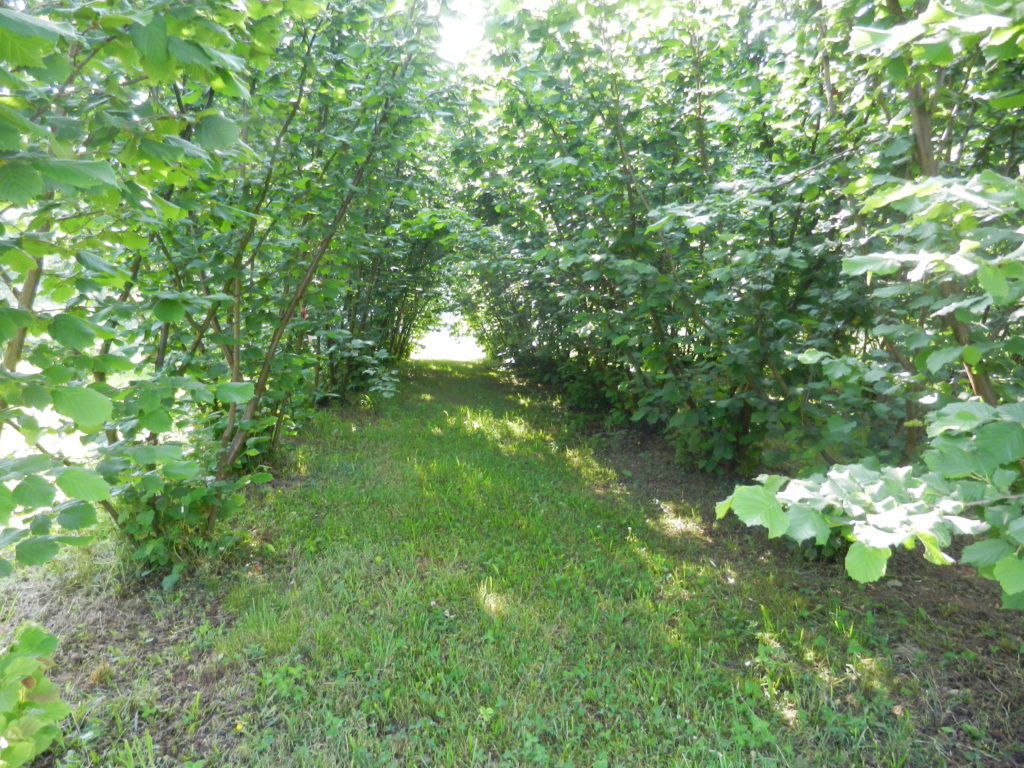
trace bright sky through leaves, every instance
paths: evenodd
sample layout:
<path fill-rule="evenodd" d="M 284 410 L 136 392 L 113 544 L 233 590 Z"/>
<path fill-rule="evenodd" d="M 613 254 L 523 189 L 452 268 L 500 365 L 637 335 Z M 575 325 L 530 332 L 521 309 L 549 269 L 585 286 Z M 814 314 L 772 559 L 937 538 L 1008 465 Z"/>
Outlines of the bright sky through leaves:
<path fill-rule="evenodd" d="M 441 27 L 441 40 L 438 53 L 449 62 L 456 64 L 465 62 L 474 50 L 484 42 L 484 20 L 487 9 L 487 3 L 477 0 L 454 0 L 450 6 L 455 15 L 444 18 Z"/>

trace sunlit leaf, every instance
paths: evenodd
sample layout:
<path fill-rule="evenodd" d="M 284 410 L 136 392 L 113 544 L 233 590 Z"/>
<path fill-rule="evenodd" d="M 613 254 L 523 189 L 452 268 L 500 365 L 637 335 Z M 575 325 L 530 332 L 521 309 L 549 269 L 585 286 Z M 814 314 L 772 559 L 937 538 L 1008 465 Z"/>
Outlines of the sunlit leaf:
<path fill-rule="evenodd" d="M 877 581 L 885 574 L 887 562 L 891 555 L 891 550 L 869 547 L 859 542 L 854 542 L 850 547 L 845 558 L 845 568 L 850 577 L 859 582 L 863 583 Z"/>

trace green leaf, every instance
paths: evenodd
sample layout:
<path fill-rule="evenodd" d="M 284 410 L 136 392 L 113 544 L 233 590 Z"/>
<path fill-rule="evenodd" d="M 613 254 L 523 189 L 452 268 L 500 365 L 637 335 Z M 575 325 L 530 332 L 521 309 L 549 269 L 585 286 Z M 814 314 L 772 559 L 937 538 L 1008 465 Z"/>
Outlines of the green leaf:
<path fill-rule="evenodd" d="M 927 450 L 922 457 L 925 463 L 930 469 L 943 475 L 948 478 L 956 478 L 965 477 L 983 472 L 978 465 L 976 453 L 967 451 L 957 445 L 945 444 L 934 450 Z"/>
<path fill-rule="evenodd" d="M 18 332 L 18 328 L 6 315 L 0 315 L 0 344 L 16 337 Z"/>
<path fill-rule="evenodd" d="M 324 8 L 322 0 L 285 0 L 285 7 L 290 14 L 302 19 L 310 19 L 317 15 Z"/>
<path fill-rule="evenodd" d="M 787 537 L 799 542 L 813 537 L 816 544 L 821 546 L 827 543 L 832 530 L 823 515 L 817 511 L 809 508 L 793 505 L 787 511 L 790 523 L 786 533 Z"/>
<path fill-rule="evenodd" d="M 44 82 L 56 85 L 61 83 L 67 80 L 71 73 L 71 64 L 66 55 L 62 55 L 58 53 L 51 53 L 44 56 L 42 66 L 38 67 L 34 67 L 32 72 L 33 76 Z"/>
<path fill-rule="evenodd" d="M 1009 286 L 1007 280 L 999 269 L 987 264 L 983 264 L 978 268 L 977 273 L 978 280 L 983 290 L 993 297 L 997 304 L 1005 302 L 1009 296 Z"/>
<path fill-rule="evenodd" d="M 116 277 L 118 284 L 123 284 L 129 277 L 128 273 L 115 266 L 100 256 L 92 252 L 84 250 L 79 250 L 75 255 L 76 260 L 87 270 L 95 275 Z"/>
<path fill-rule="evenodd" d="M 1016 109 L 1024 106 L 1024 92 L 1018 92 L 996 97 L 989 100 L 988 103 L 992 108 L 1000 110 L 1005 109 Z"/>
<path fill-rule="evenodd" d="M 963 360 L 969 365 L 973 367 L 977 365 L 982 360 L 982 352 L 976 347 L 969 345 L 964 347 L 963 348 Z"/>
<path fill-rule="evenodd" d="M 885 574 L 887 562 L 891 555 L 891 551 L 887 548 L 879 548 L 869 547 L 859 542 L 854 542 L 848 551 L 845 560 L 845 568 L 850 577 L 861 583 L 877 581 Z"/>
<path fill-rule="evenodd" d="M 1008 595 L 1014 595 L 1024 590 L 1024 561 L 1015 554 L 1011 553 L 1000 559 L 995 565 L 993 572 L 994 576 Z"/>
<path fill-rule="evenodd" d="M 43 39 L 37 38 L 20 36 L 0 26 L 0 61 L 5 61 L 15 66 L 39 67 L 43 65 L 44 54 L 52 50 L 54 46 Z"/>
<path fill-rule="evenodd" d="M 938 24 L 949 20 L 955 18 L 955 15 L 946 9 L 939 0 L 930 0 L 926 8 L 918 17 L 919 21 L 926 24 Z"/>
<path fill-rule="evenodd" d="M 208 71 L 212 68 L 213 64 L 212 60 L 208 57 L 200 46 L 173 36 L 168 39 L 168 48 L 171 55 L 182 63 L 194 65 Z"/>
<path fill-rule="evenodd" d="M 154 307 L 154 315 L 160 320 L 166 323 L 171 324 L 178 323 L 184 318 L 186 311 L 185 305 L 180 301 L 172 299 L 160 299 Z"/>
<path fill-rule="evenodd" d="M 888 187 L 870 196 L 864 203 L 861 209 L 861 213 L 868 213 L 877 209 L 910 197 L 923 197 L 940 190 L 943 182 L 939 179 L 928 179 L 915 183 L 902 183 Z"/>
<path fill-rule="evenodd" d="M 948 21 L 945 26 L 961 35 L 969 35 L 982 34 L 992 30 L 1012 27 L 1013 21 L 1010 17 L 991 13 L 975 13 L 967 15 L 959 15 Z M 1001 3 L 994 3 L 989 0 L 983 0 L 979 5 L 1004 5 Z M 972 7 L 967 4 L 967 8 Z"/>
<path fill-rule="evenodd" d="M 32 475 L 21 481 L 12 491 L 14 501 L 27 508 L 34 508 L 47 507 L 53 502 L 55 495 L 55 488 L 48 480 L 38 475 Z"/>
<path fill-rule="evenodd" d="M 884 254 L 871 254 L 867 255 L 844 258 L 842 267 L 844 274 L 856 276 L 865 274 L 869 272 L 880 275 L 886 275 L 897 271 L 901 265 L 899 261 Z"/>
<path fill-rule="evenodd" d="M 227 53 L 206 45 L 202 45 L 201 48 L 211 61 L 230 72 L 239 73 L 244 73 L 245 69 L 245 60 L 240 57 L 233 54 Z"/>
<path fill-rule="evenodd" d="M 1001 595 L 1001 607 L 1006 610 L 1011 610 L 1024 611 L 1024 591 L 1011 595 L 1003 591 Z M 1022 644 L 1022 652 L 1024 652 L 1024 644 Z"/>
<path fill-rule="evenodd" d="M 228 382 L 218 384 L 215 391 L 216 397 L 223 402 L 227 403 L 244 404 L 250 401 L 254 395 L 254 382 Z"/>
<path fill-rule="evenodd" d="M 769 539 L 785 534 L 791 522 L 782 509 L 772 492 L 761 486 L 741 486 L 736 489 L 732 497 L 732 508 L 736 515 L 748 526 L 762 525 L 768 528 Z"/>
<path fill-rule="evenodd" d="M 1012 546 L 1006 541 L 1002 539 L 986 539 L 966 546 L 961 555 L 961 562 L 969 564 L 979 569 L 991 566 L 1013 550 Z"/>
<path fill-rule="evenodd" d="M 955 57 L 955 53 L 952 47 L 948 41 L 939 41 L 931 43 L 919 42 L 915 47 L 915 56 L 937 66 L 946 66 L 951 63 Z"/>
<path fill-rule="evenodd" d="M 34 474 L 47 471 L 52 468 L 55 463 L 53 459 L 43 454 L 33 454 L 13 459 L 7 460 L 3 465 L 12 472 L 21 475 Z"/>
<path fill-rule="evenodd" d="M 21 139 L 20 132 L 13 126 L 4 122 L 0 122 L 0 151 L 17 152 L 21 146 Z"/>
<path fill-rule="evenodd" d="M 190 479 L 198 475 L 201 471 L 200 465 L 194 461 L 179 461 L 169 463 L 165 465 L 163 471 L 165 476 L 170 479 L 179 481 Z"/>
<path fill-rule="evenodd" d="M 52 525 L 52 518 L 47 514 L 43 513 L 39 513 L 32 516 L 29 525 L 29 532 L 35 535 L 44 535 L 50 532 Z"/>
<path fill-rule="evenodd" d="M 91 188 L 99 186 L 117 186 L 117 181 L 112 167 L 105 161 L 47 159 L 34 161 L 34 166 L 46 176 L 58 182 L 78 188 Z"/>
<path fill-rule="evenodd" d="M 59 550 L 59 545 L 50 537 L 34 537 L 21 542 L 15 547 L 15 555 L 18 562 L 31 566 L 40 565 L 54 558 Z"/>
<path fill-rule="evenodd" d="M 716 503 L 715 507 L 716 519 L 720 520 L 726 516 L 731 508 L 733 501 L 733 496 L 729 496 L 729 497 Z"/>
<path fill-rule="evenodd" d="M 0 263 L 8 266 L 23 275 L 38 266 L 37 261 L 23 250 L 19 248 L 8 248 L 0 252 Z"/>
<path fill-rule="evenodd" d="M 75 315 L 62 313 L 51 319 L 47 331 L 54 340 L 66 347 L 79 351 L 88 347 L 94 342 L 96 334 L 94 328 Z"/>
<path fill-rule="evenodd" d="M 883 46 L 889 40 L 889 34 L 888 30 L 882 29 L 876 29 L 868 27 L 856 26 L 852 30 L 850 38 L 850 50 L 857 52 L 863 52 L 877 49 Z"/>
<path fill-rule="evenodd" d="M 126 452 L 134 461 L 142 465 L 160 464 L 180 460 L 182 455 L 182 448 L 181 444 L 168 443 L 159 445 L 144 445 L 134 446 Z"/>
<path fill-rule="evenodd" d="M 1010 421 L 1024 424 L 1024 399 L 1018 401 L 1001 405 L 996 409 L 994 409 L 1002 420 Z"/>
<path fill-rule="evenodd" d="M 68 530 L 79 530 L 95 524 L 97 518 L 95 509 L 93 505 L 84 501 L 74 501 L 57 507 L 57 522 L 64 528 Z"/>
<path fill-rule="evenodd" d="M 104 479 L 95 471 L 78 467 L 72 467 L 63 471 L 56 479 L 57 485 L 67 496 L 85 501 L 101 501 L 110 497 L 110 487 Z"/>
<path fill-rule="evenodd" d="M 206 160 L 210 158 L 209 154 L 199 146 L 177 136 L 165 136 L 163 143 L 169 145 L 182 152 L 187 156 Z"/>
<path fill-rule="evenodd" d="M 162 217 L 171 222 L 180 220 L 187 216 L 187 210 L 176 205 L 162 198 L 158 195 L 152 195 L 152 200 L 156 205 Z"/>
<path fill-rule="evenodd" d="M 155 410 L 144 413 L 139 416 L 139 422 L 141 426 L 155 434 L 167 432 L 173 429 L 173 421 L 171 415 L 165 410 Z"/>
<path fill-rule="evenodd" d="M 19 627 L 15 634 L 15 640 L 10 650 L 34 657 L 45 657 L 52 656 L 56 651 L 59 642 L 56 637 L 42 627 L 32 623 L 26 623 Z"/>
<path fill-rule="evenodd" d="M 135 369 L 135 364 L 128 358 L 121 355 L 107 353 L 95 356 L 90 360 L 93 370 L 109 374 L 114 373 L 131 371 Z"/>
<path fill-rule="evenodd" d="M 203 147 L 208 150 L 224 150 L 229 148 L 237 142 L 240 134 L 238 127 L 234 121 L 220 115 L 208 115 L 201 119 L 195 133 L 195 140 Z"/>
<path fill-rule="evenodd" d="M 163 67 L 169 60 L 166 16 L 162 13 L 155 13 L 151 21 L 147 25 L 136 24 L 131 27 L 130 34 L 133 43 L 142 56 L 144 64 L 148 64 L 157 67 Z"/>
<path fill-rule="evenodd" d="M 924 556 L 927 561 L 937 565 L 945 565 L 950 564 L 955 561 L 941 550 L 941 544 L 936 536 L 930 533 L 918 532 L 916 535 L 917 539 L 923 544 L 925 551 Z"/>
<path fill-rule="evenodd" d="M 936 373 L 947 365 L 960 359 L 962 355 L 962 349 L 958 346 L 938 350 L 928 355 L 925 363 L 928 370 L 932 373 Z"/>
<path fill-rule="evenodd" d="M 140 143 L 140 151 L 146 156 L 160 160 L 169 165 L 172 165 L 178 162 L 183 154 L 181 149 L 170 144 L 166 139 L 171 137 L 165 137 L 165 141 L 161 142 L 154 141 L 150 139 L 143 139 Z"/>
<path fill-rule="evenodd" d="M 6 525 L 9 519 L 10 512 L 14 510 L 17 505 L 12 493 L 6 486 L 0 484 L 0 526 Z"/>
<path fill-rule="evenodd" d="M 70 546 L 84 546 L 94 541 L 94 537 L 89 536 L 55 535 L 50 537 L 54 541 L 60 544 L 64 544 Z"/>
<path fill-rule="evenodd" d="M 135 12 L 125 13 L 116 13 L 107 12 L 102 15 L 99 20 L 99 25 L 105 30 L 111 30 L 131 25 L 133 23 L 145 23 L 145 18 L 140 14 Z"/>
<path fill-rule="evenodd" d="M 211 81 L 211 87 L 218 93 L 222 93 L 234 98 L 247 101 L 250 97 L 250 93 L 245 83 L 235 74 L 221 69 L 217 71 L 216 75 Z"/>
<path fill-rule="evenodd" d="M 928 434 L 932 437 L 951 430 L 962 432 L 973 431 L 979 424 L 996 418 L 997 413 L 996 409 L 983 402 L 975 401 L 950 403 L 938 411 L 933 417 L 932 423 L 928 428 Z"/>
<path fill-rule="evenodd" d="M 1006 534 L 1019 544 L 1024 546 L 1024 517 L 1019 517 L 1006 527 Z"/>
<path fill-rule="evenodd" d="M 43 126 L 26 118 L 24 115 L 0 102 L 0 120 L 4 121 L 18 128 L 21 133 L 40 139 L 47 139 L 50 135 L 48 130 Z"/>
<path fill-rule="evenodd" d="M 172 568 L 171 572 L 161 580 L 161 586 L 164 591 L 171 591 L 180 579 L 184 567 L 184 563 L 176 563 Z"/>
<path fill-rule="evenodd" d="M 18 527 L 20 528 L 5 528 L 0 534 L 0 548 L 6 547 L 26 537 L 29 533 L 27 529 Z"/>
<path fill-rule="evenodd" d="M 81 39 L 72 28 L 65 25 L 7 8 L 0 8 L 0 26 L 19 36 L 26 37 L 36 37 L 48 41 L 55 41 L 61 36 L 76 39 Z"/>
<path fill-rule="evenodd" d="M 55 388 L 52 392 L 54 407 L 59 413 L 72 419 L 81 430 L 87 433 L 97 431 L 111 418 L 113 410 L 113 403 L 108 397 L 93 389 L 75 386 Z"/>
<path fill-rule="evenodd" d="M 993 470 L 1000 466 L 1014 462 L 1018 459 L 1024 457 L 1024 425 L 1011 422 L 995 422 L 984 425 L 979 429 L 975 442 L 980 461 Z"/>
<path fill-rule="evenodd" d="M 150 242 L 148 238 L 135 232 L 129 231 L 124 231 L 115 233 L 114 238 L 127 248 L 135 250 L 140 250 L 145 249 L 149 246 Z"/>
<path fill-rule="evenodd" d="M 20 679 L 35 675 L 44 668 L 43 661 L 27 653 L 19 653 L 16 645 L 11 648 L 10 655 L 5 654 L 3 659 L 2 676 L 6 679 L 13 679 L 18 689 L 16 700 L 20 700 L 20 694 L 23 689 Z M 23 732 L 19 734 L 22 725 L 29 725 L 30 729 L 39 723 L 38 719 L 29 719 L 27 723 L 19 718 L 13 724 L 14 729 L 6 730 L 5 735 L 12 735 L 11 730 L 23 738 L 13 739 L 9 746 L 5 746 L 2 754 L 5 762 L 1 764 L 4 768 L 22 766 L 29 759 L 36 755 L 36 751 L 31 751 L 26 754 L 16 749 L 12 751 L 11 747 L 27 744 L 32 749 L 33 742 L 24 738 Z"/>
<path fill-rule="evenodd" d="M 22 678 L 36 674 L 42 667 L 42 661 L 27 654 L 19 654 L 15 652 L 8 657 L 4 659 L 3 673 L 5 677 Z M 15 761 L 11 761 L 11 747 L 5 747 L 3 754 L 6 763 L 0 764 L 6 768 L 10 766 L 21 766 L 25 761 L 25 754 L 15 751 Z M 31 742 L 16 740 L 12 746 L 23 745 L 27 743 L 31 746 Z M 28 752 L 27 758 L 33 757 L 36 752 Z"/>
<path fill-rule="evenodd" d="M 9 162 L 0 164 L 0 201 L 5 201 L 19 205 L 24 205 L 43 193 L 42 178 L 38 171 L 29 164 L 21 162 Z"/>
<path fill-rule="evenodd" d="M 30 384 L 23 387 L 20 393 L 21 399 L 21 403 L 30 407 L 42 409 L 52 405 L 52 397 L 49 391 L 43 386 L 34 384 Z"/>

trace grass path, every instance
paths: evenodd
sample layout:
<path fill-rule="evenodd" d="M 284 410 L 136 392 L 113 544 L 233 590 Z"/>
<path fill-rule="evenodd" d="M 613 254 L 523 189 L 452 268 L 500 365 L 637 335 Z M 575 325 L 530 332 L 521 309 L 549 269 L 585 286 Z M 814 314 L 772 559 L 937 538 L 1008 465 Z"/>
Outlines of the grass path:
<path fill-rule="evenodd" d="M 871 626 L 863 633 L 824 584 L 787 589 L 786 574 L 767 564 L 715 561 L 707 545 L 706 522 L 696 510 L 675 506 L 652 522 L 652 508 L 630 498 L 551 404 L 516 391 L 479 366 L 421 362 L 398 400 L 379 415 L 349 421 L 326 413 L 302 442 L 295 459 L 298 482 L 271 493 L 267 535 L 293 567 L 283 579 L 251 580 L 236 589 L 229 602 L 240 618 L 222 641 L 225 654 L 259 652 L 265 659 L 241 760 L 245 765 L 556 766 L 939 765 L 942 756 L 913 731 L 913 714 L 895 704 L 898 693 Z"/>
<path fill-rule="evenodd" d="M 989 766 L 1014 764 L 1006 731 L 1016 712 L 1002 702 L 1007 721 L 990 716 L 998 707 L 960 701 L 931 677 L 947 649 L 963 648 L 955 632 L 941 640 L 942 621 L 874 597 L 885 588 L 864 589 L 845 580 L 834 565 L 803 564 L 767 550 L 747 529 L 722 529 L 680 498 L 651 499 L 628 489 L 572 418 L 531 390 L 512 387 L 479 364 L 419 362 L 410 367 L 400 395 L 380 412 L 323 412 L 292 449 L 290 465 L 251 512 L 249 523 L 268 554 L 202 588 L 224 595 L 218 610 L 234 617 L 219 627 L 199 620 L 173 652 L 125 668 L 158 686 L 179 686 L 186 694 L 161 693 L 142 726 L 193 723 L 176 741 L 193 762 L 156 757 L 147 744 L 115 762 L 65 758 L 61 765 L 167 765 L 260 767 L 339 766 L 576 766 Z M 197 752 L 196 722 L 229 718 L 229 727 Z M 671 466 L 633 466 L 641 476 L 677 473 Z M 971 661 L 954 656 L 949 663 L 962 671 Z M 168 672 L 168 657 L 178 655 L 178 671 Z"/>

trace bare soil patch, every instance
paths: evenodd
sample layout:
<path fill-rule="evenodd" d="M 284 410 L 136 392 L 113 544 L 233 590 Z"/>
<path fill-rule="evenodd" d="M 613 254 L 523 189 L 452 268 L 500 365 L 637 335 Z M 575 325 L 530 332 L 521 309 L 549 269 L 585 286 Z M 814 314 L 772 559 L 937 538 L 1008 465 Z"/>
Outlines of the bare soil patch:
<path fill-rule="evenodd" d="M 117 743 L 137 744 L 140 756 L 148 753 L 147 736 L 151 738 L 153 755 L 161 764 L 180 765 L 184 756 L 217 755 L 235 740 L 235 724 L 248 706 L 247 675 L 236 660 L 226 660 L 212 650 L 213 638 L 234 619 L 217 601 L 215 594 L 196 581 L 169 595 L 153 588 L 134 589 L 113 579 L 98 577 L 83 582 L 70 563 L 59 571 L 30 568 L 3 583 L 0 598 L 10 606 L 7 627 L 11 631 L 26 619 L 38 622 L 59 638 L 60 644 L 49 676 L 62 687 L 74 713 L 65 724 L 65 749 L 48 753 L 32 764 L 38 768 L 55 765 L 75 752 L 103 752 Z"/>

